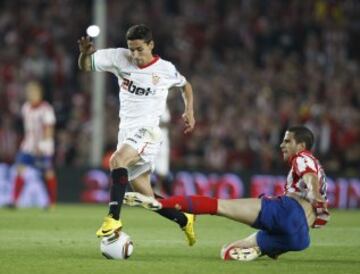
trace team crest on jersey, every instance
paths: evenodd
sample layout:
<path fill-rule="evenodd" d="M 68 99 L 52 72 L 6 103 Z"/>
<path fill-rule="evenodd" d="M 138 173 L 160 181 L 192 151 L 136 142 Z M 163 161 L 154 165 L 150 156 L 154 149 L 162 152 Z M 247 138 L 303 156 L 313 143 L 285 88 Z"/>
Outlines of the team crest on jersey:
<path fill-rule="evenodd" d="M 152 74 L 152 82 L 155 86 L 156 85 L 159 83 L 160 79 L 160 77 L 158 75 L 154 74 Z"/>

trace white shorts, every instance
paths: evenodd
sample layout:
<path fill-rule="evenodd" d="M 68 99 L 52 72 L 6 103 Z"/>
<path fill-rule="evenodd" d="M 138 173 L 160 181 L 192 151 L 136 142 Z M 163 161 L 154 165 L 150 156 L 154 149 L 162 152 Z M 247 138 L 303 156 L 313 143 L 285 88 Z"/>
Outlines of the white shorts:
<path fill-rule="evenodd" d="M 124 144 L 128 144 L 138 152 L 141 159 L 136 163 L 132 166 L 128 168 L 129 181 L 133 180 L 145 172 L 154 170 L 156 156 L 158 155 L 162 140 L 161 131 L 159 127 L 145 127 L 147 128 L 142 128 L 120 129 L 118 135 L 118 141 L 117 150 Z"/>

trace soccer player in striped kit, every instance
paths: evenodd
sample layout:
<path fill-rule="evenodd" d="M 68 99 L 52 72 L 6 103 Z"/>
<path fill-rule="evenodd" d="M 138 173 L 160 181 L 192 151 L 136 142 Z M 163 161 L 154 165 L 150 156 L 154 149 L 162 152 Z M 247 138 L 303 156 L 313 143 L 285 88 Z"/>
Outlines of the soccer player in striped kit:
<path fill-rule="evenodd" d="M 122 48 L 113 48 L 96 50 L 88 37 L 83 37 L 78 41 L 80 52 L 78 61 L 80 70 L 89 71 L 110 72 L 117 77 L 119 86 L 120 112 L 120 121 L 117 148 L 110 160 L 110 165 L 112 182 L 110 192 L 109 211 L 102 225 L 95 234 L 99 237 L 108 236 L 122 228 L 120 213 L 126 188 L 129 182 L 134 190 L 149 196 L 154 195 L 150 182 L 150 174 L 154 168 L 154 163 L 162 140 L 159 125 L 160 116 L 164 113 L 166 106 L 166 100 L 170 88 L 175 87 L 181 88 L 185 106 L 183 117 L 185 124 L 184 134 L 194 130 L 195 122 L 193 111 L 193 94 L 191 84 L 178 72 L 173 64 L 153 54 L 154 43 L 151 30 L 146 25 L 136 25 L 129 28 L 126 35 L 128 49 Z M 193 214 L 185 214 L 175 209 L 160 209 L 156 212 L 166 218 L 177 223 L 183 230 L 191 247 L 195 242 L 195 236 L 193 228 L 194 218 Z"/>
<path fill-rule="evenodd" d="M 202 196 L 178 196 L 157 200 L 151 197 L 144 196 L 138 193 L 130 192 L 125 195 L 125 203 L 134 206 L 139 205 L 149 209 L 156 210 L 163 208 L 174 208 L 195 214 L 209 214 L 222 216 L 251 226 L 260 230 L 244 239 L 239 240 L 224 246 L 221 251 L 221 257 L 225 260 L 231 260 L 248 261 L 253 260 L 262 255 L 266 255 L 274 259 L 287 251 L 300 251 L 305 249 L 310 245 L 309 228 L 319 228 L 324 226 L 329 219 L 329 213 L 327 207 L 326 186 L 326 177 L 324 171 L 319 162 L 310 151 L 314 142 L 313 133 L 307 128 L 303 126 L 288 127 L 280 147 L 283 155 L 283 159 L 289 163 L 290 169 L 285 186 L 285 195 L 274 197 L 264 196 L 260 198 L 237 199 L 227 200 L 213 198 Z"/>
<path fill-rule="evenodd" d="M 43 91 L 41 85 L 37 82 L 29 82 L 25 88 L 27 101 L 23 105 L 21 111 L 24 127 L 24 137 L 21 143 L 20 150 L 16 157 L 16 174 L 11 206 L 16 207 L 20 196 L 26 182 L 23 176 L 26 166 L 31 166 L 39 170 L 46 185 L 49 201 L 48 207 L 52 209 L 55 205 L 57 197 L 57 180 L 53 166 L 54 146 L 54 128 L 56 120 L 53 107 L 47 102 L 43 100 Z"/>

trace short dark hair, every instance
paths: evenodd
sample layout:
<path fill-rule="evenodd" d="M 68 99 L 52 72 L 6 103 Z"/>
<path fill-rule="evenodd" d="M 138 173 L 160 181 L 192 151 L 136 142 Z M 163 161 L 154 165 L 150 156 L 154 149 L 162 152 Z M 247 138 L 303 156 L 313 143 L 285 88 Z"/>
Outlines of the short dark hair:
<path fill-rule="evenodd" d="M 304 126 L 293 126 L 287 129 L 287 131 L 294 134 L 294 138 L 297 144 L 298 143 L 304 142 L 305 144 L 305 148 L 309 151 L 312 147 L 314 143 L 314 135 L 312 131 L 306 127 Z"/>
<path fill-rule="evenodd" d="M 139 25 L 135 25 L 130 27 L 127 32 L 126 35 L 126 39 L 129 40 L 144 40 L 144 42 L 148 43 L 153 40 L 152 32 L 150 28 L 145 25 L 141 24 Z"/>

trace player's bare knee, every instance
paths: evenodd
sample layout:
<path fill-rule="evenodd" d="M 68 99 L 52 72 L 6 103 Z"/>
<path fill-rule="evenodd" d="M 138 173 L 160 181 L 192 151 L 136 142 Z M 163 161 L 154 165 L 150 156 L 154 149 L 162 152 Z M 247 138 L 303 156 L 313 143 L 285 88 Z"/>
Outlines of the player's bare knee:
<path fill-rule="evenodd" d="M 55 173 L 54 170 L 50 169 L 44 172 L 46 173 L 44 174 L 45 178 L 46 179 L 50 179 L 54 177 L 55 177 Z"/>
<path fill-rule="evenodd" d="M 132 159 L 127 156 L 126 154 L 119 151 L 115 151 L 110 158 L 109 162 L 111 170 L 112 169 L 121 168 L 121 167 L 126 168 L 130 165 Z"/>
<path fill-rule="evenodd" d="M 123 167 L 125 166 L 121 166 L 122 161 L 121 160 L 121 155 L 119 153 L 115 152 L 114 152 L 110 158 L 109 163 L 109 165 L 112 170 L 118 168 Z"/>
<path fill-rule="evenodd" d="M 21 174 L 22 176 L 24 172 L 26 167 L 24 165 L 20 164 L 16 166 L 16 170 L 17 174 L 21 176 Z"/>

